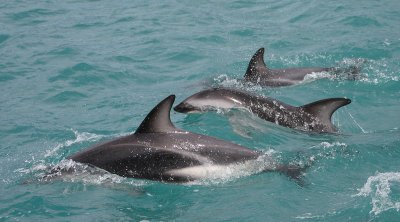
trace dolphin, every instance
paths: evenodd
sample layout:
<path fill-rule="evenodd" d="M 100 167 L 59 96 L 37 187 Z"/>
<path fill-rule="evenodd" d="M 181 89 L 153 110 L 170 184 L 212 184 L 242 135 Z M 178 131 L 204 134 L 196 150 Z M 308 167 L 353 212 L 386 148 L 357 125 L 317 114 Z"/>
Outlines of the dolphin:
<path fill-rule="evenodd" d="M 229 142 L 208 136 L 189 132 L 176 128 L 172 123 L 170 119 L 170 111 L 176 96 L 170 95 L 153 108 L 133 134 L 115 139 L 89 148 L 67 157 L 67 159 L 97 167 L 122 177 L 135 178 L 177 183 L 186 182 L 207 178 L 209 172 L 222 172 L 215 169 L 225 169 L 235 165 L 245 164 L 252 161 L 256 162 L 266 155 L 261 152 L 254 150 Z M 286 174 L 291 178 L 298 180 L 303 169 L 296 166 L 276 164 L 272 159 L 269 164 L 263 165 L 261 169 L 256 172 L 269 172 L 273 171 Z"/>
<path fill-rule="evenodd" d="M 183 113 L 205 112 L 211 110 L 239 108 L 245 108 L 259 117 L 267 121 L 286 127 L 308 131 L 322 133 L 330 133 L 337 132 L 337 130 L 331 121 L 332 114 L 339 108 L 349 104 L 352 100 L 345 98 L 332 98 L 320 100 L 312 103 L 297 107 L 289 105 L 275 99 L 252 94 L 247 92 L 234 89 L 224 88 L 213 88 L 204 90 L 188 97 L 174 108 L 175 111 Z"/>
<path fill-rule="evenodd" d="M 355 79 L 360 71 L 360 67 L 354 66 L 349 67 L 344 69 L 334 67 L 322 68 L 324 67 L 306 68 L 298 68 L 276 69 L 271 69 L 267 67 L 264 61 L 264 48 L 260 48 L 253 56 L 250 61 L 246 72 L 244 76 L 245 81 L 265 86 L 275 87 L 286 86 L 297 84 L 303 81 L 307 75 L 315 73 L 327 73 L 329 74 L 322 77 L 332 76 L 346 73 L 349 79 Z"/>

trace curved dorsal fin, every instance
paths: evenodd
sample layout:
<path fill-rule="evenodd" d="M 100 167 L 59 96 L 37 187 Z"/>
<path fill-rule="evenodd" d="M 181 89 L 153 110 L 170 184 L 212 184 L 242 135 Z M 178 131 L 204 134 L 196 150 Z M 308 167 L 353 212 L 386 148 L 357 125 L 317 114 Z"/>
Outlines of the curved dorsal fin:
<path fill-rule="evenodd" d="M 247 79 L 251 79 L 260 74 L 266 74 L 268 73 L 268 69 L 264 61 L 264 48 L 260 48 L 253 56 L 250 61 L 246 72 L 244 77 Z"/>
<path fill-rule="evenodd" d="M 175 99 L 175 95 L 170 95 L 153 108 L 145 118 L 135 132 L 135 134 L 142 133 L 160 133 L 173 132 L 180 131 L 179 129 L 175 128 L 170 119 L 170 111 Z"/>
<path fill-rule="evenodd" d="M 334 112 L 341 107 L 347 105 L 351 103 L 351 100 L 346 98 L 332 98 L 328 99 L 325 99 L 301 106 L 301 107 L 304 111 L 309 113 L 316 117 L 321 121 L 328 126 L 334 126 L 331 122 L 331 117 Z"/>

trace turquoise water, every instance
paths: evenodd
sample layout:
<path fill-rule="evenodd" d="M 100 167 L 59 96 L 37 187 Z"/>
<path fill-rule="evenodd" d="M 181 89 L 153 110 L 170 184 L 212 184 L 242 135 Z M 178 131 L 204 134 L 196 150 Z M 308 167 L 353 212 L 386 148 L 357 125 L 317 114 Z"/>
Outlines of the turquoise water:
<path fill-rule="evenodd" d="M 400 2 L 396 0 L 386 1 L 221 1 L 215 2 L 163 1 L 1 1 L 0 6 L 0 164 L 0 221 L 128 221 L 398 221 L 400 217 L 400 106 L 399 102 L 400 92 L 399 70 L 400 66 Z M 303 188 L 282 175 L 272 173 L 249 175 L 232 172 L 220 178 L 191 184 L 181 185 L 121 178 L 114 175 L 90 173 L 83 169 L 80 173 L 51 181 L 39 181 L 48 168 L 56 165 L 71 166 L 65 157 L 96 143 L 133 132 L 153 106 L 170 94 L 177 94 L 177 103 L 195 92 L 211 86 L 225 86 L 246 89 L 254 93 L 272 97 L 293 105 L 301 105 L 327 97 L 346 97 L 352 99 L 352 103 L 336 112 L 332 120 L 340 130 L 340 135 L 317 135 L 290 130 L 264 122 L 249 114 L 241 112 L 215 113 L 188 116 L 172 112 L 172 119 L 177 127 L 235 142 L 244 146 L 269 153 L 279 162 L 299 164 L 309 161 L 314 162 L 304 176 L 306 184 Z M 359 59 L 363 61 L 360 80 L 349 81 L 338 78 L 309 81 L 296 86 L 271 89 L 244 85 L 240 81 L 254 52 L 261 47 L 266 47 L 265 61 L 272 68 L 307 66 L 347 67 Z"/>

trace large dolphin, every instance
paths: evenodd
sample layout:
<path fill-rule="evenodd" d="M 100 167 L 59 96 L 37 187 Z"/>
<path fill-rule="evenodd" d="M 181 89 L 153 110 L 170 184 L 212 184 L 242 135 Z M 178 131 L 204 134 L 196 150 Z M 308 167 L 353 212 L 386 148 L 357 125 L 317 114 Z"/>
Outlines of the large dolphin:
<path fill-rule="evenodd" d="M 170 110 L 176 97 L 172 94 L 155 106 L 139 126 L 134 134 L 115 139 L 111 141 L 99 144 L 68 157 L 74 161 L 91 165 L 105 170 L 111 173 L 126 177 L 147 179 L 168 182 L 186 182 L 199 179 L 207 178 L 209 172 L 221 172 L 215 169 L 224 168 L 238 164 L 245 164 L 252 161 L 256 161 L 266 156 L 260 152 L 246 148 L 242 146 L 204 135 L 189 132 L 176 128 L 172 123 L 170 119 Z M 286 165 L 280 165 L 271 160 L 270 164 L 262 165 L 263 167 L 257 172 L 264 172 L 273 171 L 285 174 L 293 178 L 298 179 L 302 169 L 298 167 Z"/>
<path fill-rule="evenodd" d="M 250 61 L 246 72 L 244 76 L 244 81 L 250 82 L 264 86 L 278 87 L 283 86 L 287 86 L 297 84 L 303 81 L 307 75 L 315 73 L 320 73 L 325 72 L 329 75 L 322 75 L 326 77 L 335 75 L 346 74 L 348 79 L 353 79 L 353 80 L 357 77 L 361 67 L 353 66 L 346 68 L 338 68 L 334 67 L 324 68 L 320 67 L 312 68 L 297 68 L 275 69 L 271 69 L 267 67 L 264 61 L 264 48 L 260 48 L 253 56 Z"/>
<path fill-rule="evenodd" d="M 315 102 L 298 107 L 291 106 L 275 99 L 256 95 L 243 91 L 225 88 L 212 88 L 197 93 L 189 97 L 174 108 L 175 111 L 184 113 L 197 112 L 204 112 L 209 110 L 239 108 L 244 108 L 255 114 L 259 117 L 267 121 L 283 126 L 307 131 L 318 132 L 336 132 L 337 130 L 331 121 L 331 116 L 337 109 L 350 103 L 351 99 L 341 98 L 332 98 L 320 100 Z"/>

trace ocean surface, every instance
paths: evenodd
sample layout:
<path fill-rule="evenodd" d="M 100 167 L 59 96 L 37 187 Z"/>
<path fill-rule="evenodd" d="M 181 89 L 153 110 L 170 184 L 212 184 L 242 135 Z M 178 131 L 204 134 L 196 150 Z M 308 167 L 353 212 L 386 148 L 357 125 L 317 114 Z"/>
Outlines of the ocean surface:
<path fill-rule="evenodd" d="M 78 0 L 56 1 L 5 0 L 0 3 L 0 221 L 400 221 L 400 0 L 379 1 L 317 1 L 313 0 L 297 1 L 90 1 Z M 306 185 L 302 186 L 282 175 L 275 173 L 251 174 L 231 168 L 218 177 L 186 184 L 172 184 L 136 179 L 128 179 L 107 173 L 94 172 L 65 158 L 96 143 L 133 133 L 146 115 L 160 101 L 171 94 L 177 95 L 176 104 L 192 94 L 209 87 L 231 87 L 274 98 L 296 106 L 331 97 L 347 97 L 353 102 L 334 113 L 333 121 L 339 130 L 338 134 L 314 134 L 285 128 L 264 121 L 246 112 L 236 110 L 193 115 L 171 112 L 172 122 L 180 128 L 230 141 L 271 155 L 277 162 L 295 164 L 313 163 L 303 176 Z M 251 56 L 261 47 L 265 47 L 265 61 L 270 68 L 299 67 L 347 67 L 356 65 L 361 68 L 360 76 L 354 81 L 339 77 L 319 79 L 315 75 L 295 87 L 265 88 L 241 82 Z M 54 166 L 77 169 L 75 174 L 45 181 L 41 178 Z"/>

